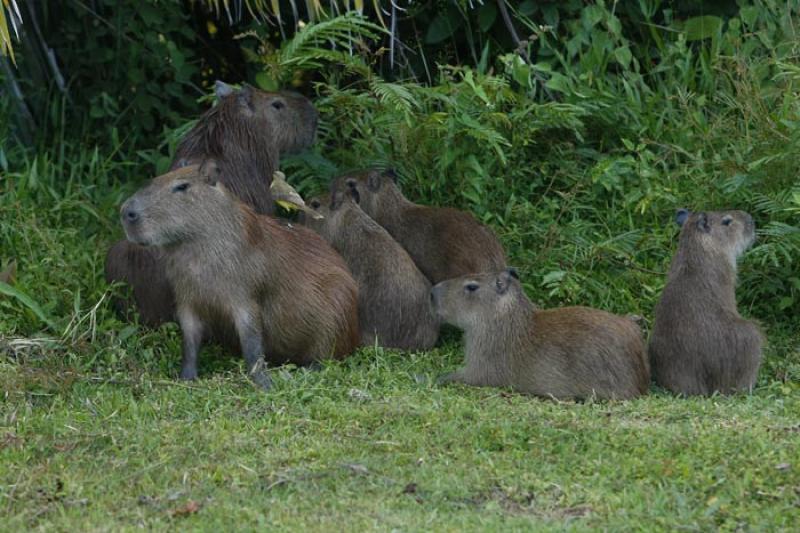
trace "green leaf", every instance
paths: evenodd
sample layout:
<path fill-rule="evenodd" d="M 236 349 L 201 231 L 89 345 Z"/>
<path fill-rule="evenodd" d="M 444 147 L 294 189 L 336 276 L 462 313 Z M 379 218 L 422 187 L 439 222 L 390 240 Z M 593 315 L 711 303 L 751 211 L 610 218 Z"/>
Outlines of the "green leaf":
<path fill-rule="evenodd" d="M 492 27 L 497 17 L 497 9 L 494 3 L 485 3 L 478 11 L 478 21 L 481 31 L 486 32 Z"/>
<path fill-rule="evenodd" d="M 428 44 L 436 44 L 441 42 L 452 36 L 454 33 L 462 23 L 462 19 L 453 17 L 451 13 L 448 11 L 437 16 L 430 25 L 424 41 Z"/>
<path fill-rule="evenodd" d="M 255 81 L 258 87 L 266 91 L 276 91 L 279 89 L 279 85 L 277 81 L 271 76 L 265 72 L 261 71 L 255 75 Z"/>
<path fill-rule="evenodd" d="M 690 18 L 685 22 L 684 29 L 687 41 L 694 41 L 703 40 L 711 37 L 718 33 L 722 26 L 723 22 L 721 18 L 715 16 L 708 15 Z"/>
<path fill-rule="evenodd" d="M 747 6 L 741 8 L 740 13 L 740 17 L 743 22 L 748 26 L 752 26 L 756 21 L 758 17 L 758 8 L 754 6 Z"/>
<path fill-rule="evenodd" d="M 614 56 L 617 62 L 622 66 L 627 68 L 629 65 L 632 58 L 632 55 L 629 48 L 626 46 L 617 48 L 614 52 Z"/>
<path fill-rule="evenodd" d="M 533 0 L 526 0 L 519 5 L 518 11 L 521 15 L 528 16 L 532 15 L 537 9 L 537 3 Z"/>
<path fill-rule="evenodd" d="M 0 282 L 0 293 L 15 298 L 30 310 L 43 322 L 50 328 L 54 330 L 57 329 L 55 325 L 42 310 L 38 303 L 29 296 L 20 290 L 4 282 Z"/>

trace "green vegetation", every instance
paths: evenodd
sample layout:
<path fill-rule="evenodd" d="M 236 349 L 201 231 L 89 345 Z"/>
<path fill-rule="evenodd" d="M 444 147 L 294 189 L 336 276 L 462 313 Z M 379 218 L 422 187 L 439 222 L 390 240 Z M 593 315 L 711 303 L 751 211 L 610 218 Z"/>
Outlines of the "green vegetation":
<path fill-rule="evenodd" d="M 675 208 L 743 208 L 755 215 L 760 239 L 740 264 L 739 306 L 743 314 L 760 320 L 770 342 L 754 394 L 684 400 L 658 391 L 634 402 L 574 403 L 533 399 L 498 390 L 434 386 L 433 378 L 461 363 L 459 339 L 449 333 L 439 349 L 414 355 L 366 348 L 350 359 L 313 372 L 290 368 L 274 369 L 275 389 L 266 396 L 251 387 L 238 360 L 211 346 L 202 353 L 199 382 L 178 383 L 180 332 L 174 324 L 153 331 L 116 319 L 102 275 L 105 250 L 121 233 L 116 212 L 122 200 L 166 165 L 182 129 L 130 143 L 110 133 L 92 149 L 69 133 L 98 127 L 105 115 L 92 116 L 73 130 L 62 123 L 44 133 L 46 149 L 24 150 L 11 144 L 10 103 L 0 98 L 0 273 L 11 259 L 19 266 L 16 279 L 0 286 L 0 529 L 216 529 L 236 523 L 242 528 L 382 530 L 573 529 L 796 530 L 800 521 L 800 224 L 800 116 L 797 8 L 764 0 L 722 14 L 682 17 L 654 2 L 640 2 L 638 10 L 610 5 L 574 5 L 515 13 L 518 27 L 537 37 L 526 44 L 531 63 L 497 45 L 488 31 L 480 35 L 473 64 L 431 66 L 432 84 L 406 81 L 377 68 L 370 53 L 349 53 L 382 33 L 382 28 L 347 17 L 309 25 L 270 54 L 264 36 L 242 41 L 257 84 L 309 80 L 322 119 L 317 147 L 283 162 L 285 172 L 304 194 L 320 191 L 329 177 L 352 167 L 389 164 L 398 170 L 404 190 L 416 201 L 467 208 L 498 231 L 531 297 L 545 306 L 581 304 L 643 316 L 648 325 L 676 241 Z"/>

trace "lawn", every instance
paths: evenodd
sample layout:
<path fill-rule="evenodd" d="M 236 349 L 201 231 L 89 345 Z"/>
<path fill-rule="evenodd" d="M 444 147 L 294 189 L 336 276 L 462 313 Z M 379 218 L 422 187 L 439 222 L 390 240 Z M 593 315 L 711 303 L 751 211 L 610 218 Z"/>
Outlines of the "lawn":
<path fill-rule="evenodd" d="M 166 362 L 169 372 L 80 372 L 40 342 L 32 342 L 13 357 L 0 358 L 0 379 L 4 393 L 0 423 L 0 505 L 6 518 L 2 529 L 96 530 L 189 528 L 203 530 L 270 528 L 280 530 L 476 530 L 585 529 L 796 530 L 800 521 L 800 396 L 791 386 L 763 385 L 751 395 L 683 400 L 659 391 L 635 401 L 573 403 L 530 398 L 500 390 L 433 386 L 432 377 L 460 363 L 459 347 L 451 344 L 427 353 L 410 354 L 364 349 L 346 362 L 326 365 L 322 370 L 276 369 L 274 390 L 265 395 L 251 386 L 236 359 L 206 355 L 197 383 L 176 382 L 177 353 Z M 136 361 L 137 353 L 120 352 L 120 357 Z"/>

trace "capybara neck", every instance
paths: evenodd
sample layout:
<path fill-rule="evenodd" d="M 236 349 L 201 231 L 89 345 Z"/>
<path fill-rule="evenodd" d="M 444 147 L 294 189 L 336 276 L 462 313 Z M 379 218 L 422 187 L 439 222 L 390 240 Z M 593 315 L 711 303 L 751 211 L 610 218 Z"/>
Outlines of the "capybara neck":
<path fill-rule="evenodd" d="M 724 307 L 736 308 L 735 292 L 736 276 L 736 259 L 725 251 L 709 246 L 705 246 L 697 240 L 695 233 L 683 231 L 681 235 L 679 247 L 670 267 L 667 280 L 668 284 L 676 280 L 680 280 L 681 285 L 690 289 L 691 297 L 695 299 L 702 298 L 708 301 L 720 302 Z"/>
<path fill-rule="evenodd" d="M 480 317 L 479 321 L 471 327 L 464 330 L 465 356 L 468 367 L 473 358 L 490 364 L 486 369 L 487 373 L 499 377 L 510 378 L 505 375 L 513 369 L 513 364 L 512 360 L 515 355 L 525 353 L 524 344 L 529 343 L 535 307 L 521 290 L 516 287 L 514 297 L 503 307 L 495 307 L 492 312 Z M 538 333 L 533 331 L 534 335 Z"/>
<path fill-rule="evenodd" d="M 397 186 L 386 184 L 384 186 L 386 190 L 376 196 L 377 202 L 373 213 L 369 213 L 372 218 L 391 233 L 394 229 L 401 225 L 404 213 L 409 209 L 417 205 L 406 198 Z"/>

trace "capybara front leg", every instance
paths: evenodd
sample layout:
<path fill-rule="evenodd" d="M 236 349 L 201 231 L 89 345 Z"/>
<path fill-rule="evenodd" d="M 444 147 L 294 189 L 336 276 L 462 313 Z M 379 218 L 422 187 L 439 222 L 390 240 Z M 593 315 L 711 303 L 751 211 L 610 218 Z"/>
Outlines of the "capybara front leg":
<path fill-rule="evenodd" d="M 268 390 L 271 386 L 271 380 L 266 369 L 266 363 L 263 356 L 264 356 L 262 331 L 253 315 L 245 311 L 239 311 L 235 319 L 237 332 L 240 340 L 241 348 L 247 367 L 249 377 L 259 387 L 264 390 Z"/>
<path fill-rule="evenodd" d="M 183 307 L 178 310 L 178 318 L 182 332 L 182 362 L 180 378 L 184 380 L 192 380 L 197 378 L 197 359 L 202 341 L 203 327 L 201 320 L 192 310 L 186 307 Z"/>

